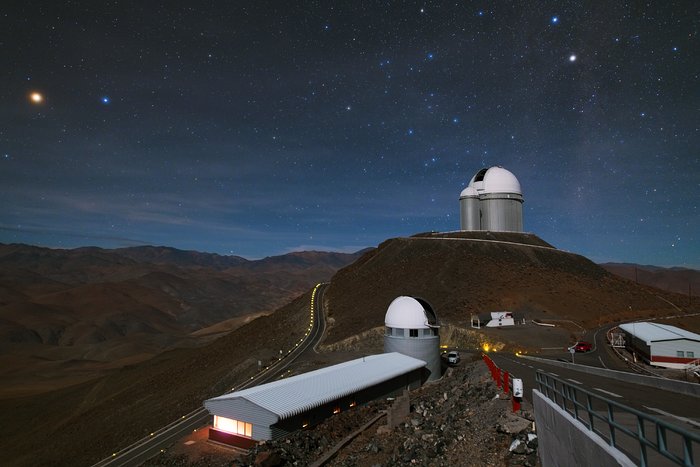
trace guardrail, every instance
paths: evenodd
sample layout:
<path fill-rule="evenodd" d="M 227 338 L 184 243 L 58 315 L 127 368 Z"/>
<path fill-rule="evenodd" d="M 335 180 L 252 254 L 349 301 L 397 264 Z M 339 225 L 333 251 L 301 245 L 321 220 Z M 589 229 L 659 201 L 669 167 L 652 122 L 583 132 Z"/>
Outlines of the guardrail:
<path fill-rule="evenodd" d="M 568 383 L 559 378 L 538 370 L 535 375 L 539 391 L 582 424 L 605 440 L 610 446 L 624 453 L 641 466 L 645 467 L 650 465 L 650 457 L 655 453 L 661 456 L 658 460 L 666 459 L 677 465 L 694 466 L 693 446 L 700 447 L 700 435 L 671 424 L 660 419 L 593 393 L 576 385 Z M 627 424 L 623 423 L 623 419 L 627 419 Z M 617 436 L 623 435 L 624 439 Z"/>
<path fill-rule="evenodd" d="M 506 395 L 510 392 L 512 395 L 512 412 L 517 412 L 521 410 L 522 393 L 520 396 L 516 396 L 515 379 L 520 381 L 520 387 L 518 392 L 522 392 L 522 380 L 520 380 L 513 375 L 506 371 L 502 371 L 493 361 L 493 360 L 484 353 L 481 358 L 483 359 L 491 373 L 492 377 L 498 388 L 502 389 Z"/>

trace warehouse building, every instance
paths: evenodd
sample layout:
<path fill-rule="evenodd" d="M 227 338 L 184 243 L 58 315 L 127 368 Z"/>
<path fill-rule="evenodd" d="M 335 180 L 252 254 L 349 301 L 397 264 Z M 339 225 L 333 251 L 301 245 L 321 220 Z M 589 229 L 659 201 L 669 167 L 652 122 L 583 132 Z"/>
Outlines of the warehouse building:
<path fill-rule="evenodd" d="M 213 398 L 205 401 L 204 405 L 214 417 L 213 424 L 209 431 L 209 439 L 245 449 L 254 446 L 258 441 L 276 439 L 308 426 L 312 426 L 337 413 L 379 398 L 399 394 L 405 389 L 416 389 L 427 379 L 426 362 L 398 353 L 386 353 L 368 356 L 329 367 Z"/>
<path fill-rule="evenodd" d="M 626 348 L 652 365 L 661 367 L 683 369 L 700 358 L 700 335 L 673 326 L 647 322 L 624 323 L 618 327 L 624 332 Z"/>

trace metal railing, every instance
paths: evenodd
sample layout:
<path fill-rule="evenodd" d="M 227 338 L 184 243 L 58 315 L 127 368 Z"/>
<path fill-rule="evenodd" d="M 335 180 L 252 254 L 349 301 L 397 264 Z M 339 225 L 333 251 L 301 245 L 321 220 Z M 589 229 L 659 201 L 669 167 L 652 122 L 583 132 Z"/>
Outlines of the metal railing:
<path fill-rule="evenodd" d="M 645 467 L 651 465 L 672 464 L 690 467 L 694 465 L 693 447 L 700 446 L 700 434 L 683 429 L 658 418 L 593 393 L 577 385 L 568 383 L 559 378 L 538 370 L 536 374 L 536 380 L 539 390 L 562 409 L 606 441 L 612 447 L 624 453 L 639 465 Z"/>

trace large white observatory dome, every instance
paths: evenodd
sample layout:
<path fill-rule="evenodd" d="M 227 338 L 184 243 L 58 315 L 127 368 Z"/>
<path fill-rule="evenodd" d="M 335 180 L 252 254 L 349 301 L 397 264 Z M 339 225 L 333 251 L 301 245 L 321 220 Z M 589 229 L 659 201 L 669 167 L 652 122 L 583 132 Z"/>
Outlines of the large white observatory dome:
<path fill-rule="evenodd" d="M 513 173 L 499 166 L 494 166 L 487 168 L 482 168 L 472 177 L 468 185 L 460 194 L 460 230 L 465 231 L 490 231 L 523 232 L 522 204 L 524 203 L 520 183 Z"/>
<path fill-rule="evenodd" d="M 428 317 L 424 308 L 419 301 L 414 298 L 406 296 L 399 296 L 390 303 L 385 318 L 385 325 L 392 328 L 415 329 L 424 329 L 429 328 L 428 323 Z"/>
<path fill-rule="evenodd" d="M 474 188 L 480 193 L 513 193 L 522 195 L 521 186 L 515 175 L 506 169 L 498 166 L 481 169 L 470 181 L 469 186 Z"/>

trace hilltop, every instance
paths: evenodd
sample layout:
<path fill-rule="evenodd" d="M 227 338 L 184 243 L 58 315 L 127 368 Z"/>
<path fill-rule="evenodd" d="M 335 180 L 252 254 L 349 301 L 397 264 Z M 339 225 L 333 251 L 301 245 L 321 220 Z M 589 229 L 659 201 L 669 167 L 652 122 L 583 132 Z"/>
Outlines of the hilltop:
<path fill-rule="evenodd" d="M 393 299 L 400 295 L 410 295 L 424 298 L 434 307 L 442 326 L 469 329 L 471 315 L 500 310 L 511 311 L 528 320 L 573 320 L 586 329 L 632 317 L 662 316 L 679 313 L 674 304 L 687 304 L 687 298 L 635 283 L 612 274 L 583 256 L 557 249 L 532 234 L 488 232 L 456 232 L 435 234 L 421 234 L 411 237 L 386 240 L 377 249 L 366 253 L 357 261 L 335 274 L 327 294 L 333 324 L 328 331 L 325 345 L 338 344 L 372 328 L 383 328 L 384 313 Z"/>

